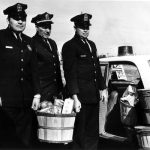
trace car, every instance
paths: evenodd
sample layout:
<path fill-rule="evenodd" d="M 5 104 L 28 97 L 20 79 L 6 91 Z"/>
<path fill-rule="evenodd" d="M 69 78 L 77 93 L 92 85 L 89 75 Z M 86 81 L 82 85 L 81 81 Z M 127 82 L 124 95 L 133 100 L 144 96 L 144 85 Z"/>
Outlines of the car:
<path fill-rule="evenodd" d="M 133 142 L 133 133 L 135 134 L 134 130 L 136 125 L 142 125 L 142 121 L 140 119 L 139 114 L 142 112 L 138 112 L 139 108 L 139 103 L 137 103 L 136 107 L 131 107 L 134 111 L 134 115 L 137 115 L 129 118 L 131 120 L 126 124 L 127 123 L 122 121 L 122 113 L 123 113 L 121 109 L 121 99 L 123 95 L 128 88 L 130 86 L 135 88 L 137 92 L 140 91 L 147 89 L 150 89 L 150 55 L 131 55 L 129 56 L 117 56 L 113 57 L 101 58 L 99 59 L 100 63 L 100 67 L 102 71 L 102 75 L 104 78 L 108 91 L 109 98 L 108 99 L 108 103 L 103 103 L 105 102 L 100 101 L 99 120 L 99 134 L 101 138 L 109 139 L 122 142 Z M 150 126 L 150 122 L 146 125 Z M 137 97 L 137 100 L 139 100 L 139 97 Z M 138 122 L 136 119 L 138 118 Z"/>

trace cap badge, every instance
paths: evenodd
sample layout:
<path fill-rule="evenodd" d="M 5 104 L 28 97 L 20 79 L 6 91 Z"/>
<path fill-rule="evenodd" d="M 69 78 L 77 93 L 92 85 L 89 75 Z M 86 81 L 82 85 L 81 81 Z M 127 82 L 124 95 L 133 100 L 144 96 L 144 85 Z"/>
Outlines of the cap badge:
<path fill-rule="evenodd" d="M 48 20 L 50 19 L 49 14 L 45 14 L 45 19 Z"/>
<path fill-rule="evenodd" d="M 84 14 L 84 21 L 88 21 L 88 15 L 86 14 Z"/>
<path fill-rule="evenodd" d="M 19 4 L 17 4 L 17 11 L 20 12 L 22 11 L 22 6 Z"/>

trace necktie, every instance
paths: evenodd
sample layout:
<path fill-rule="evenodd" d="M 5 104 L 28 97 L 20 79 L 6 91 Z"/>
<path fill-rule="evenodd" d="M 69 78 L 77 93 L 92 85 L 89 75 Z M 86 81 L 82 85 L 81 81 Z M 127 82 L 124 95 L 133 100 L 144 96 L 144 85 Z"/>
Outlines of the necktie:
<path fill-rule="evenodd" d="M 91 49 L 87 41 L 88 40 L 84 38 L 84 40 L 83 38 L 84 44 L 87 50 L 89 50 L 91 53 Z"/>
<path fill-rule="evenodd" d="M 51 51 L 52 51 L 51 45 L 50 44 L 48 40 L 49 39 L 45 39 L 45 42 L 47 46 L 48 46 Z"/>
<path fill-rule="evenodd" d="M 21 43 L 22 41 L 22 40 L 19 34 L 16 34 L 18 42 Z"/>

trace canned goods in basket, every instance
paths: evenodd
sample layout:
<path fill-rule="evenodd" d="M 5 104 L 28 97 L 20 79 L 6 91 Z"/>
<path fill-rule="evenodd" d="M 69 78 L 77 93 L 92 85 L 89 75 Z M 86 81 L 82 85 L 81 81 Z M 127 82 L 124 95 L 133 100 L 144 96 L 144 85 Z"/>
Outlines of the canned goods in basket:
<path fill-rule="evenodd" d="M 54 106 L 54 114 L 61 114 L 62 110 L 62 107 L 55 105 Z"/>

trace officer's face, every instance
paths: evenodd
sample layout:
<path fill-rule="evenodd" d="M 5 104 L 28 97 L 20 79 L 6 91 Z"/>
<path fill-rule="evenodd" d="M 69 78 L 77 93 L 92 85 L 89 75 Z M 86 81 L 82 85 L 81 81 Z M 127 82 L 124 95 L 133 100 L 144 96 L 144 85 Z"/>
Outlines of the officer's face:
<path fill-rule="evenodd" d="M 19 32 L 23 32 L 25 30 L 26 24 L 26 20 L 16 20 L 12 18 L 10 18 L 8 19 L 9 25 L 12 29 L 14 31 Z"/>
<path fill-rule="evenodd" d="M 48 38 L 50 36 L 51 32 L 51 26 L 41 26 L 43 27 L 37 26 L 37 30 L 38 34 L 44 38 Z"/>
<path fill-rule="evenodd" d="M 78 28 L 74 28 L 76 29 L 76 33 L 81 37 L 86 38 L 89 36 L 89 29 L 84 29 L 77 27 Z"/>

